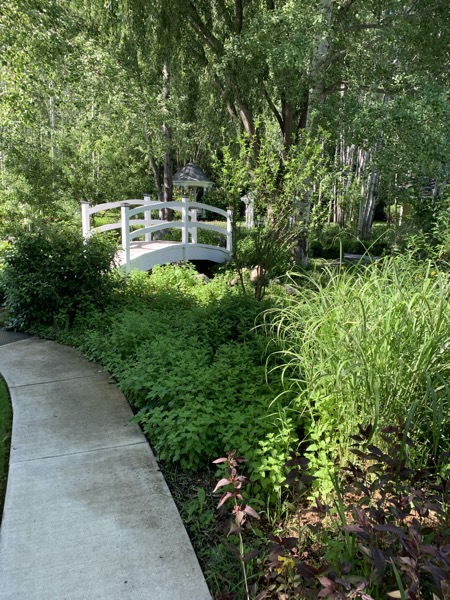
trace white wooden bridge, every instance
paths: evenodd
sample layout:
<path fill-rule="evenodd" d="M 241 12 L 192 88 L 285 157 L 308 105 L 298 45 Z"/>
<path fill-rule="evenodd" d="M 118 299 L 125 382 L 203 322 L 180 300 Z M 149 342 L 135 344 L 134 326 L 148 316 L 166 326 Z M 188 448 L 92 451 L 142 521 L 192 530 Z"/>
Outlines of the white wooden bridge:
<path fill-rule="evenodd" d="M 151 201 L 149 196 L 144 196 L 144 200 L 131 200 L 99 204 L 91 207 L 88 202 L 82 202 L 82 222 L 83 236 L 87 238 L 94 233 L 109 231 L 117 229 L 121 231 L 121 248 L 117 254 L 120 265 L 128 273 L 133 269 L 148 271 L 156 265 L 180 261 L 205 260 L 220 263 L 226 262 L 230 258 L 232 247 L 232 212 L 198 202 L 190 202 L 186 196 L 180 201 L 167 202 Z M 91 217 L 96 213 L 120 208 L 120 221 L 95 228 L 91 227 Z M 224 246 L 198 243 L 198 229 L 213 231 L 224 236 Z M 226 218 L 226 229 L 220 226 L 198 220 L 198 210 L 205 210 Z M 153 239 L 154 234 L 167 229 L 181 229 L 181 241 L 163 241 Z M 180 220 L 166 221 L 154 217 L 153 213 L 162 209 L 170 209 L 180 214 Z"/>

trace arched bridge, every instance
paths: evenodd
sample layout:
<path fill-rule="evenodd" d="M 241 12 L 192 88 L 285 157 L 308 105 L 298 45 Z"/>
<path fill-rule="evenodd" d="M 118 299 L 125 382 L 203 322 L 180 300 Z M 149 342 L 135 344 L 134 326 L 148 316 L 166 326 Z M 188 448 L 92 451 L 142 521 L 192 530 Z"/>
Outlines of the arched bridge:
<path fill-rule="evenodd" d="M 226 211 L 203 203 L 191 202 L 184 196 L 181 201 L 164 202 L 152 201 L 146 195 L 143 200 L 128 200 L 124 202 L 113 202 L 90 206 L 88 202 L 82 202 L 82 221 L 83 235 L 86 239 L 93 233 L 119 229 L 121 233 L 121 248 L 118 253 L 118 259 L 121 266 L 128 273 L 133 269 L 148 271 L 156 265 L 186 260 L 206 260 L 219 263 L 225 262 L 230 258 L 232 247 L 232 210 Z M 120 221 L 94 228 L 91 227 L 91 216 L 97 213 L 120 208 Z M 198 243 L 198 230 L 212 231 L 223 237 L 224 246 Z M 226 228 L 198 220 L 198 210 L 211 212 L 226 218 Z M 154 234 L 168 229 L 181 231 L 181 241 L 175 241 L 154 239 Z M 154 212 L 163 209 L 171 209 L 181 217 L 170 222 L 154 217 Z"/>

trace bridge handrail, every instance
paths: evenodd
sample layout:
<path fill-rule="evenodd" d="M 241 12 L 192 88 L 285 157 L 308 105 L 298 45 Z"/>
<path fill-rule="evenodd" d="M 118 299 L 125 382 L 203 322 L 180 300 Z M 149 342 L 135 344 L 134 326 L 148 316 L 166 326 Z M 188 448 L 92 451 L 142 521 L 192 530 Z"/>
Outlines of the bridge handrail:
<path fill-rule="evenodd" d="M 88 211 L 90 216 L 98 212 L 109 210 L 116 208 L 120 208 L 124 201 L 116 201 L 112 202 L 98 204 L 93 206 L 89 206 Z M 125 201 L 129 204 L 138 205 L 149 204 L 143 200 L 137 199 L 131 199 Z"/>
<path fill-rule="evenodd" d="M 194 227 L 206 230 L 208 230 L 216 232 L 225 236 L 228 234 L 227 230 L 220 226 L 208 223 L 196 221 L 190 221 L 189 224 L 189 228 Z"/>
<path fill-rule="evenodd" d="M 102 225 L 94 228 L 91 228 L 90 231 L 91 234 L 105 232 L 121 228 L 121 223 L 119 220 L 118 222 L 109 224 Z M 142 219 L 133 219 L 132 222 L 133 225 L 146 225 L 146 221 Z M 156 222 L 153 219 L 152 222 Z M 167 221 L 162 221 L 165 223 Z"/>
<path fill-rule="evenodd" d="M 185 224 L 180 221 L 174 221 L 170 222 L 164 221 L 154 225 L 153 225 L 129 232 L 129 240 L 131 240 L 146 234 L 152 233 L 166 229 L 172 228 L 175 229 L 183 229 Z"/>
<path fill-rule="evenodd" d="M 180 221 L 163 221 L 154 225 L 129 232 L 129 239 L 132 240 L 145 234 L 152 233 L 166 229 L 183 229 L 184 223 Z M 196 228 L 213 231 L 218 233 L 226 237 L 228 234 L 227 230 L 219 226 L 197 221 L 189 221 L 189 229 Z M 131 223 L 135 224 L 136 220 Z"/>
<path fill-rule="evenodd" d="M 121 227 L 121 223 L 120 221 L 115 223 L 102 225 L 95 228 L 90 228 L 90 234 L 95 233 L 105 232 L 114 230 L 115 229 L 120 229 Z"/>
<path fill-rule="evenodd" d="M 112 224 L 108 224 L 95 228 L 91 228 L 91 216 L 99 212 L 119 208 L 123 205 L 123 201 L 116 201 L 99 204 L 92 206 L 86 201 L 81 201 L 82 219 L 82 225 L 83 235 L 86 239 L 93 233 L 110 231 L 114 229 L 121 229 L 121 221 Z M 149 205 L 153 202 L 149 200 L 149 196 L 144 196 L 144 200 L 140 199 L 132 199 L 126 200 L 127 204 L 135 206 Z M 142 223 L 136 222 L 137 225 Z"/>
<path fill-rule="evenodd" d="M 129 217 L 132 217 L 143 212 L 164 209 L 169 209 L 176 210 L 181 212 L 184 206 L 182 202 L 174 201 L 166 202 L 152 201 L 154 202 L 143 204 L 135 208 L 128 210 Z M 128 201 L 126 201 L 121 204 L 128 204 Z"/>
<path fill-rule="evenodd" d="M 220 209 L 220 208 L 205 204 L 204 203 L 192 202 L 193 203 L 189 203 L 189 208 L 192 209 L 201 209 L 216 213 L 227 218 L 228 218 L 228 214 L 226 210 Z"/>
<path fill-rule="evenodd" d="M 143 212 L 150 210 L 169 209 L 176 210 L 181 213 L 185 203 L 178 201 L 163 202 L 157 201 L 153 201 L 149 203 L 143 203 L 139 206 L 129 211 L 129 216 L 131 217 Z M 194 202 L 188 202 L 188 209 L 201 209 L 218 214 L 227 218 L 227 211 L 207 204 Z M 125 203 L 131 204 L 127 200 Z"/>

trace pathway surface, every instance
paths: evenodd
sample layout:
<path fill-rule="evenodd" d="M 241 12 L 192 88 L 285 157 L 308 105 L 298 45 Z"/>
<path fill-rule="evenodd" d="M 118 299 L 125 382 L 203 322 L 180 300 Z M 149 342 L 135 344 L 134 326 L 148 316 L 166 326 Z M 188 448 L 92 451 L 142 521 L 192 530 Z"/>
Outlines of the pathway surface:
<path fill-rule="evenodd" d="M 208 600 L 210 596 L 196 557 L 169 491 L 148 444 L 139 427 L 130 421 L 131 411 L 124 397 L 99 366 L 88 362 L 75 350 L 52 342 L 0 332 L 0 370 L 10 389 L 14 414 L 9 476 L 0 536 L 0 600 Z"/>

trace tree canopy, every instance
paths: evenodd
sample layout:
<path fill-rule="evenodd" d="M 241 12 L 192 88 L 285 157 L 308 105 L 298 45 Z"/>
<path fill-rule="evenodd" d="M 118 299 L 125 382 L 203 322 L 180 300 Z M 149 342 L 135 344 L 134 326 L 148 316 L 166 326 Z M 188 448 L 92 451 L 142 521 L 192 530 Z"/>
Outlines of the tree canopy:
<path fill-rule="evenodd" d="M 359 235 L 364 238 L 371 224 L 376 204 L 421 197 L 430 181 L 441 194 L 448 176 L 449 132 L 450 12 L 446 0 L 306 0 L 302 3 L 292 0 L 114 0 L 110 2 L 77 0 L 61 3 L 50 0 L 8 0 L 0 18 L 1 53 L 0 138 L 1 166 L 0 210 L 3 216 L 14 214 L 20 219 L 51 216 L 57 210 L 69 219 L 83 198 L 97 204 L 101 200 L 143 196 L 144 191 L 170 199 L 172 163 L 196 162 L 214 177 L 212 156 L 221 157 L 222 148 L 245 132 L 257 160 L 264 139 L 279 148 L 281 170 L 292 146 L 302 143 L 302 132 L 327 132 L 323 152 L 328 156 L 329 170 L 320 198 L 331 218 L 342 224 L 360 219 Z"/>

